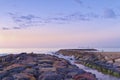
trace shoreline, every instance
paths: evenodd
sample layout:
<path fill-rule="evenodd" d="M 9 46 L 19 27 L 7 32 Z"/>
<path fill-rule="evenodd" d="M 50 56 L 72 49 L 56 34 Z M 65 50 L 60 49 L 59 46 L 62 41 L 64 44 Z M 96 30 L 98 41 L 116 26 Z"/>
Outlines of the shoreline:
<path fill-rule="evenodd" d="M 96 79 L 95 75 L 90 73 L 91 72 L 87 72 L 82 69 L 80 69 L 76 66 L 71 64 L 71 63 L 66 60 L 62 58 L 59 58 L 53 55 L 45 54 L 40 54 L 28 53 L 30 54 L 24 53 L 20 53 L 22 54 L 10 54 L 5 56 L 1 56 L 0 59 L 0 80 L 22 80 L 20 79 L 25 80 L 78 80 L 82 79 L 89 80 L 99 80 L 97 79 Z"/>
<path fill-rule="evenodd" d="M 30 53 L 32 52 L 37 53 L 42 53 L 53 52 L 57 52 L 58 50 L 65 49 L 88 49 L 86 48 L 0 48 L 0 54 L 8 54 L 12 53 L 13 54 L 17 53 L 18 54 L 23 52 Z M 120 52 L 120 48 L 87 48 L 90 49 L 95 49 L 99 51 L 97 52 Z"/>
<path fill-rule="evenodd" d="M 51 51 L 51 52 L 48 53 L 43 53 L 47 55 L 52 55 L 52 56 L 55 56 L 57 54 L 58 55 L 59 54 L 58 52 L 61 50 L 66 50 L 69 51 L 70 50 L 70 52 L 69 52 L 70 54 L 68 54 L 68 52 L 64 54 L 64 53 L 60 53 L 61 54 L 64 55 L 64 56 L 67 55 L 69 57 L 72 55 L 72 57 L 75 57 L 76 60 L 75 61 L 76 63 L 74 63 L 75 64 L 77 63 L 78 65 L 77 66 L 81 65 L 81 64 L 83 65 L 90 68 L 91 70 L 90 71 L 93 69 L 93 70 L 97 70 L 97 69 L 95 69 L 95 66 L 91 67 L 94 64 L 91 64 L 91 62 L 89 63 L 84 64 L 79 61 L 80 56 L 79 55 L 77 55 L 76 56 L 73 53 L 75 53 L 76 50 L 79 50 L 77 51 L 79 53 L 79 51 L 81 52 L 80 50 L 82 49 L 61 49 L 57 51 L 54 51 L 54 52 Z M 95 50 L 95 51 L 92 51 L 90 50 L 90 51 L 86 51 L 86 50 L 82 51 L 82 53 L 86 52 L 90 54 L 93 53 L 96 54 L 96 57 L 97 55 L 101 54 L 105 56 L 108 56 L 109 59 L 109 56 L 113 55 L 115 59 L 117 54 L 117 57 L 119 56 L 119 52 L 100 52 L 100 51 L 97 51 Z M 110 78 L 111 78 L 111 80 L 119 80 L 116 78 L 114 79 L 114 77 L 111 76 L 111 77 L 107 75 L 111 75 L 111 74 L 108 74 L 106 75 L 106 73 L 103 73 L 102 71 L 98 72 L 98 74 L 102 75 L 102 73 L 103 73 L 104 77 L 106 77 L 106 80 L 110 80 Z M 41 54 L 41 53 L 35 53 L 37 55 Z M 11 55 L 11 54 L 8 54 L 3 56 Z M 12 55 L 18 55 L 18 53 L 17 54 L 12 54 Z M 27 53 L 27 54 L 31 54 L 31 53 Z M 104 80 L 104 79 L 100 79 L 100 80 Z M 85 71 L 88 71 L 84 69 Z M 94 74 L 94 71 L 93 71 L 93 74 Z M 74 50 L 74 52 L 72 52 Z M 102 72 L 101 74 L 100 72 Z M 81 66 L 79 67 L 80 68 Z M 54 54 L 54 53 L 56 53 Z M 120 78 L 118 77 L 118 78 Z M 99 78 L 98 79 L 99 80 Z M 64 52 L 64 51 L 63 51 Z M 52 53 L 51 52 L 52 52 Z M 71 52 L 72 52 L 72 53 Z M 114 55 L 115 54 L 115 55 Z M 71 59 L 71 58 L 70 58 Z M 82 58 L 81 59 L 82 59 Z M 66 59 L 67 60 L 67 59 Z M 78 60 L 77 60 L 78 59 Z M 98 71 L 99 71 L 99 70 Z M 96 71 L 95 71 L 96 72 Z M 109 71 L 108 71 L 109 72 Z M 97 75 L 97 74 L 96 74 Z M 105 74 L 105 75 L 104 75 Z M 105 75 L 106 75 L 106 76 Z"/>
<path fill-rule="evenodd" d="M 97 52 L 93 51 L 94 52 L 90 51 L 89 51 L 85 49 L 84 51 L 79 49 L 80 50 L 72 49 L 62 49 L 57 52 L 55 53 L 60 54 L 61 54 L 65 56 L 74 56 L 76 60 L 76 63 L 81 64 L 83 65 L 99 71 L 103 73 L 104 74 L 106 74 L 120 78 L 120 66 L 119 68 L 120 64 L 120 52 L 101 52 L 95 51 Z"/>

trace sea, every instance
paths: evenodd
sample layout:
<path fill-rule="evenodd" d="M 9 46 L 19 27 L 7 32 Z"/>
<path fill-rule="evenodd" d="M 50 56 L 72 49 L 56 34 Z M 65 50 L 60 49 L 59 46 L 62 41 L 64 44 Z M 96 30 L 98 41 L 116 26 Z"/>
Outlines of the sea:
<path fill-rule="evenodd" d="M 0 55 L 5 54 L 16 54 L 24 52 L 31 53 L 31 52 L 41 54 L 42 53 L 46 54 L 45 53 L 55 52 L 61 49 L 82 49 L 80 48 L 0 48 Z M 102 51 L 107 52 L 120 52 L 120 48 L 94 48 L 101 52 L 104 52 Z M 84 49 L 86 49 L 85 47 Z"/>
<path fill-rule="evenodd" d="M 0 54 L 17 54 L 25 52 L 28 53 L 33 53 L 31 52 L 38 54 L 44 54 L 52 52 L 55 52 L 63 48 L 0 48 Z"/>

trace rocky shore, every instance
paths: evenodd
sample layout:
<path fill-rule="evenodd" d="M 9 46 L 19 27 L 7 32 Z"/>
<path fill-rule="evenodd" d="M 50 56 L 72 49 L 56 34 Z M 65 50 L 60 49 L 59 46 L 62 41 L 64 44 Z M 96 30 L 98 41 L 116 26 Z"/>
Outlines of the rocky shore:
<path fill-rule="evenodd" d="M 73 65 L 69 62 L 62 58 L 59 58 L 55 56 L 46 54 L 38 54 L 28 53 L 30 54 L 24 53 L 20 53 L 22 54 L 12 54 L 0 57 L 0 80 L 98 80 L 95 77 L 95 75 L 78 68 L 77 66 Z"/>
<path fill-rule="evenodd" d="M 99 52 L 95 49 L 62 49 L 57 52 L 55 53 L 57 54 L 61 54 L 65 56 L 74 56 L 76 61 L 76 63 L 84 65 L 93 69 L 95 69 L 105 74 L 110 74 L 108 75 L 114 76 L 120 78 L 120 53 L 116 52 Z"/>

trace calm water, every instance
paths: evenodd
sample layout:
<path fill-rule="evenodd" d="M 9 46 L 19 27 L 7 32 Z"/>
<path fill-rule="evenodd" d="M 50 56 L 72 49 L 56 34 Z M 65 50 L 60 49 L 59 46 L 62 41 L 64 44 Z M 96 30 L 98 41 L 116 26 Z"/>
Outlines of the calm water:
<path fill-rule="evenodd" d="M 12 54 L 10 53 L 15 54 L 23 52 L 32 53 L 30 52 L 39 53 L 46 53 L 58 51 L 60 48 L 0 48 L 0 54 Z"/>
<path fill-rule="evenodd" d="M 110 52 L 120 52 L 120 48 L 95 48 L 98 49 L 99 51 Z"/>
<path fill-rule="evenodd" d="M 14 53 L 12 54 L 17 53 L 25 52 L 32 53 L 30 52 L 39 53 L 45 53 L 58 51 L 59 50 L 64 48 L 0 48 L 0 54 L 5 54 Z M 120 52 L 120 48 L 95 48 L 98 49 L 99 51 L 103 51 L 116 52 Z"/>

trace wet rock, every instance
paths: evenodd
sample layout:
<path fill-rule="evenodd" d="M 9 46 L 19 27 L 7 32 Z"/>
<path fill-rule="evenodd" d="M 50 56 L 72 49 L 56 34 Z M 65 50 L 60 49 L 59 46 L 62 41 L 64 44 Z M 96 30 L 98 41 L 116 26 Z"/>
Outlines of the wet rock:
<path fill-rule="evenodd" d="M 0 65 L 0 71 L 3 71 L 3 65 Z"/>
<path fill-rule="evenodd" d="M 51 65 L 53 65 L 54 62 L 51 60 L 47 60 L 49 59 L 45 60 L 39 60 L 39 62 L 37 63 L 42 64 L 46 64 L 44 63 Z"/>
<path fill-rule="evenodd" d="M 3 80 L 14 80 L 13 76 L 9 76 L 2 79 Z"/>
<path fill-rule="evenodd" d="M 20 73 L 18 74 L 14 74 L 13 77 L 15 80 L 36 80 L 36 79 L 33 75 L 24 73 Z"/>
<path fill-rule="evenodd" d="M 54 66 L 57 68 L 63 68 L 68 67 L 69 62 L 65 61 L 66 60 L 63 60 L 59 61 L 55 61 L 53 65 Z"/>
<path fill-rule="evenodd" d="M 32 68 L 27 68 L 27 69 L 23 71 L 23 73 L 27 73 L 31 74 L 35 76 L 39 76 L 37 75 L 39 74 L 37 70 Z"/>
<path fill-rule="evenodd" d="M 95 77 L 91 74 L 89 73 L 85 73 L 81 75 L 75 75 L 74 78 L 76 80 L 96 80 L 96 79 L 92 77 Z"/>
<path fill-rule="evenodd" d="M 39 76 L 39 80 L 63 80 L 64 78 L 65 77 L 61 75 L 54 72 L 47 72 L 43 73 L 43 74 Z"/>
<path fill-rule="evenodd" d="M 40 71 L 42 72 L 53 71 L 53 72 L 56 71 L 56 68 L 52 67 L 53 68 L 41 68 Z"/>
<path fill-rule="evenodd" d="M 76 49 L 78 50 L 74 49 L 62 49 L 57 52 L 55 53 L 57 54 L 61 54 L 67 56 L 74 56 L 76 60 L 76 63 L 84 65 L 93 69 L 95 69 L 103 73 L 111 75 L 116 77 L 120 77 L 120 68 L 118 67 L 120 62 L 120 56 L 117 52 L 116 56 L 112 54 L 115 54 L 113 53 L 104 53 L 106 54 L 102 53 L 93 51 L 89 50 L 91 51 L 84 49 L 85 50 Z M 110 62 L 111 60 L 112 62 L 112 63 Z"/>
<path fill-rule="evenodd" d="M 6 77 L 10 74 L 6 71 L 2 72 L 4 71 L 0 72 L 0 80 L 1 80 L 5 77 Z"/>
<path fill-rule="evenodd" d="M 24 70 L 25 68 L 26 67 L 20 64 L 14 64 L 12 65 L 11 65 L 5 68 L 4 70 L 10 73 L 15 72 L 13 73 L 18 73 Z"/>
<path fill-rule="evenodd" d="M 2 61 L 0 64 L 1 71 L 0 72 L 0 80 L 74 80 L 73 78 L 78 75 L 79 75 L 79 76 L 84 74 L 86 73 L 88 73 L 83 70 L 78 68 L 77 66 L 70 64 L 71 63 L 65 60 L 66 59 L 58 58 L 59 57 L 43 54 L 36 54 L 30 53 L 32 54 L 23 53 L 21 54 L 8 55 L 6 56 L 0 57 L 0 58 Z M 86 78 L 86 76 L 82 77 L 85 78 Z M 93 78 L 95 79 L 94 75 Z M 115 75 L 117 74 L 115 73 L 114 73 Z M 92 73 L 91 75 L 93 75 Z"/>

